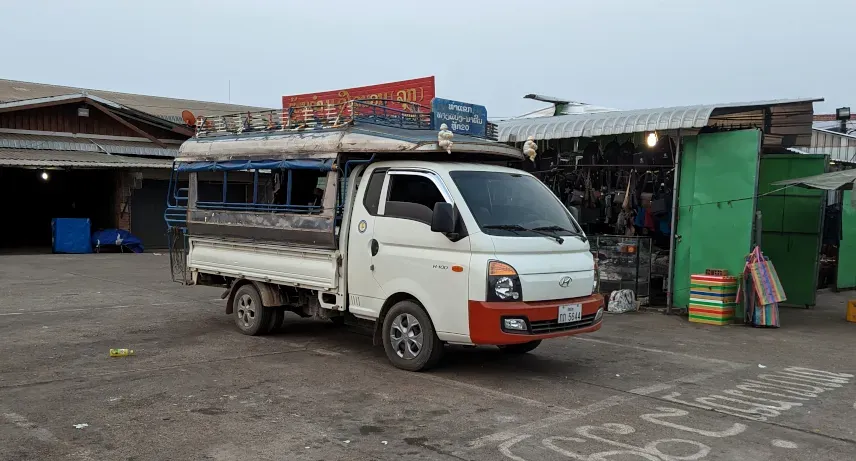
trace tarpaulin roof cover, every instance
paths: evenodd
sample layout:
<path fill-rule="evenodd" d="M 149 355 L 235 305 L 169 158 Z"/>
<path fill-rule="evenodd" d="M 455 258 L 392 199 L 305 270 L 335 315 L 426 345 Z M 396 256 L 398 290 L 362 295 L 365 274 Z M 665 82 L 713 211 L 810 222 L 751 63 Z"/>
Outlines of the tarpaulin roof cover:
<path fill-rule="evenodd" d="M 780 181 L 773 183 L 773 185 L 784 186 L 791 186 L 793 185 L 805 188 L 829 190 L 848 190 L 853 189 L 856 178 L 856 169 L 852 169 L 805 177 Z"/>
<path fill-rule="evenodd" d="M 259 160 L 255 161 L 245 160 L 236 160 L 216 162 L 215 161 L 183 162 L 178 164 L 176 169 L 179 171 L 190 172 L 215 171 L 258 170 L 289 169 L 304 169 L 328 171 L 333 168 L 334 160 L 329 158 L 324 159 L 302 159 L 280 160 Z"/>

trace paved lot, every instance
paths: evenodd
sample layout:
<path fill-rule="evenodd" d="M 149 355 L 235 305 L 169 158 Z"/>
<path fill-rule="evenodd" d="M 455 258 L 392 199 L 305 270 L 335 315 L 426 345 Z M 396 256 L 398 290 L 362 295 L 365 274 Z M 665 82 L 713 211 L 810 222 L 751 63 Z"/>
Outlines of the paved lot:
<path fill-rule="evenodd" d="M 843 322 L 843 295 L 826 294 L 816 310 L 784 310 L 782 330 L 695 326 L 679 318 L 646 313 L 609 316 L 603 329 L 594 335 L 550 341 L 526 357 L 507 357 L 490 348 L 450 349 L 441 368 L 424 374 L 402 372 L 388 365 L 381 349 L 372 347 L 369 338 L 323 323 L 291 319 L 283 332 L 266 338 L 241 336 L 224 310 L 218 289 L 185 287 L 169 282 L 167 255 L 0 256 L 0 459 L 141 460 L 333 460 L 340 459 L 527 460 L 850 460 L 856 458 L 856 368 L 853 353 L 856 325 Z M 112 360 L 106 356 L 110 347 L 131 347 L 137 356 Z"/>

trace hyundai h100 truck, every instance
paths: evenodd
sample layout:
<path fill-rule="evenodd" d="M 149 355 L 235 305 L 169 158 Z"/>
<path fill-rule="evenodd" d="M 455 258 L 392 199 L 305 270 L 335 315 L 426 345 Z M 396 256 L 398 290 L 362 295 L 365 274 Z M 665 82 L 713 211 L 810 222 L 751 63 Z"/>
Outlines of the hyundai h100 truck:
<path fill-rule="evenodd" d="M 509 353 L 531 352 L 542 340 L 595 331 L 601 327 L 605 301 L 595 290 L 595 264 L 585 235 L 566 208 L 537 177 L 505 165 L 523 158 L 520 149 L 488 139 L 451 133 L 444 125 L 438 133 L 428 112 L 395 110 L 375 101 L 351 101 L 325 110 L 298 109 L 198 118 L 196 136 L 182 145 L 171 176 L 166 218 L 169 228 L 172 277 L 187 284 L 223 286 L 227 312 L 243 334 L 260 335 L 279 328 L 286 310 L 303 316 L 368 327 L 395 367 L 416 372 L 436 365 L 446 344 L 496 346 Z"/>

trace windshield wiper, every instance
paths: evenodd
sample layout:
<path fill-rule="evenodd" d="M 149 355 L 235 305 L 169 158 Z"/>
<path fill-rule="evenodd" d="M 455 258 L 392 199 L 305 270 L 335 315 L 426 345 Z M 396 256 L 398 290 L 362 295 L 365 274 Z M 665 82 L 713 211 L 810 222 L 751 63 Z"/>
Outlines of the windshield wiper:
<path fill-rule="evenodd" d="M 587 237 L 581 233 L 555 225 L 551 225 L 553 226 L 548 226 L 538 227 L 531 230 L 536 231 L 544 231 L 567 232 L 578 238 L 583 242 L 587 242 Z"/>
<path fill-rule="evenodd" d="M 480 226 L 484 229 L 492 229 L 512 231 L 518 234 L 523 231 L 532 232 L 554 240 L 561 245 L 564 241 L 564 239 L 545 229 L 538 228 L 532 229 L 514 224 L 516 225 L 492 225 Z"/>

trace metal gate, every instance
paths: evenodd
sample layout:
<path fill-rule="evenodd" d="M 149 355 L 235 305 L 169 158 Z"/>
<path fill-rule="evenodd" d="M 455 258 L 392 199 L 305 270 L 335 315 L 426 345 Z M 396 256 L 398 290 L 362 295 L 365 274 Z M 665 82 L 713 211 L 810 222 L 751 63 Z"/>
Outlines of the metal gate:
<path fill-rule="evenodd" d="M 171 277 L 173 281 L 184 284 L 191 284 L 187 268 L 188 237 L 187 230 L 188 195 L 189 188 L 182 188 L 178 178 L 178 171 L 172 170 L 166 197 L 166 208 L 163 215 L 166 225 L 169 248 Z"/>

